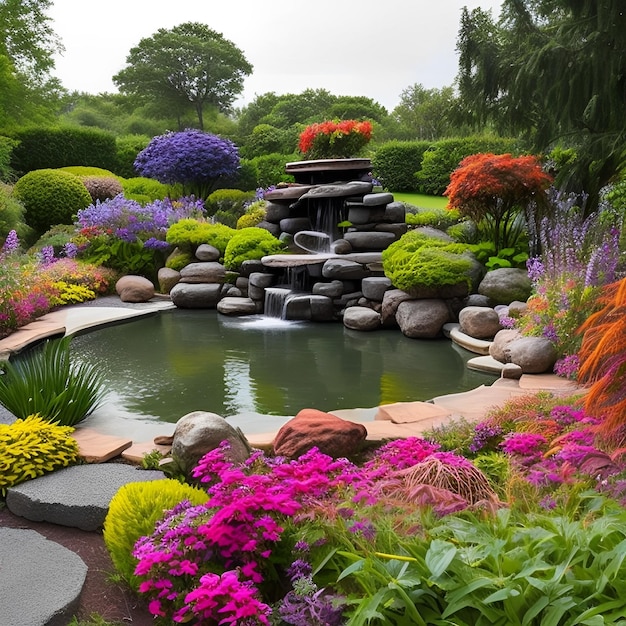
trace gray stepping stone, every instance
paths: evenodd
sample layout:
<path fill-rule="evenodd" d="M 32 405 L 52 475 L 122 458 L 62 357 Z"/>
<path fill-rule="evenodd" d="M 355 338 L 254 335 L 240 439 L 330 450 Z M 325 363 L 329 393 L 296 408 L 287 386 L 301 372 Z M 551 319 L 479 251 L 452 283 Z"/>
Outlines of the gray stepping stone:
<path fill-rule="evenodd" d="M 57 543 L 47 539 L 34 530 L 0 528 L 0 612 L 2 626 L 65 626 L 77 609 L 79 599 L 87 574 L 87 566 L 78 555 Z"/>
<path fill-rule="evenodd" d="M 165 478 L 162 471 L 142 470 L 128 464 L 106 463 L 97 465 L 81 465 L 64 468 L 20 484 L 9 489 L 6 498 L 6 505 L 13 514 L 34 521 L 43 521 L 94 532 L 102 528 L 112 498 L 123 485 L 131 482 L 150 481 Z"/>

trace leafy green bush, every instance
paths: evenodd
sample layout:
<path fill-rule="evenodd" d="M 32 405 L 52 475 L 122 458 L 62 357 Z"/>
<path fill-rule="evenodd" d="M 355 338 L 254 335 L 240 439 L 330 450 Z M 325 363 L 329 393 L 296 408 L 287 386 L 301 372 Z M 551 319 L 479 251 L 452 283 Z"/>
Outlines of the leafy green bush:
<path fill-rule="evenodd" d="M 109 170 L 102 168 L 90 166 L 66 166 L 58 169 L 75 175 L 80 177 L 89 176 L 109 177 L 118 178 L 118 176 Z"/>
<path fill-rule="evenodd" d="M 257 171 L 253 164 L 249 161 L 242 159 L 239 167 L 237 171 L 234 175 L 224 178 L 223 183 L 225 187 L 236 189 L 244 191 L 248 191 L 256 189 L 259 185 L 257 181 Z"/>
<path fill-rule="evenodd" d="M 472 137 L 447 139 L 436 142 L 423 154 L 421 168 L 415 175 L 418 191 L 425 194 L 442 196 L 450 181 L 450 175 L 464 158 L 471 155 L 485 152 L 499 154 L 510 153 L 516 155 L 520 153 L 516 140 L 507 138 L 474 136 Z"/>
<path fill-rule="evenodd" d="M 209 244 L 215 247 L 223 254 L 229 241 L 237 231 L 229 227 L 222 224 L 213 224 L 188 218 L 189 219 L 183 219 L 174 224 L 167 230 L 166 241 L 170 244 L 179 248 L 184 252 L 195 253 L 195 249 L 201 244 Z"/>
<path fill-rule="evenodd" d="M 15 230 L 20 238 L 24 237 L 26 227 L 23 223 L 23 218 L 25 211 L 23 204 L 12 194 L 12 187 L 0 182 L 0 241 L 3 241 L 11 230 Z"/>
<path fill-rule="evenodd" d="M 18 144 L 18 142 L 8 137 L 0 136 L 0 181 L 6 182 L 10 180 L 12 175 L 11 162 L 11 157 L 13 150 Z"/>
<path fill-rule="evenodd" d="M 232 215 L 236 221 L 244 213 L 246 204 L 254 199 L 255 195 L 254 191 L 242 191 L 238 189 L 218 189 L 209 195 L 205 203 L 205 208 L 209 216 L 217 215 L 217 211 Z"/>
<path fill-rule="evenodd" d="M 62 127 L 36 127 L 20 129 L 12 137 L 20 142 L 18 146 L 14 148 L 11 165 L 18 172 L 23 174 L 33 170 L 65 167 L 79 164 L 113 170 L 117 163 L 115 136 L 111 133 L 99 129 L 76 126 L 64 126 Z"/>
<path fill-rule="evenodd" d="M 458 210 L 451 210 L 443 208 L 432 208 L 430 209 L 418 209 L 414 212 L 407 212 L 405 216 L 406 223 L 412 226 L 430 226 L 444 231 L 451 226 L 458 223 L 462 218 Z"/>
<path fill-rule="evenodd" d="M 416 192 L 418 187 L 415 177 L 415 173 L 420 170 L 423 156 L 432 143 L 425 141 L 391 141 L 377 147 L 372 159 L 372 167 L 375 177 L 382 182 L 384 188 L 396 192 Z"/>
<path fill-rule="evenodd" d="M 137 172 L 134 166 L 134 162 L 138 154 L 149 144 L 151 137 L 147 135 L 141 135 L 131 134 L 116 138 L 116 164 L 114 171 L 119 175 L 126 178 L 132 178 L 137 176 Z"/>
<path fill-rule="evenodd" d="M 20 483 L 76 462 L 78 458 L 78 444 L 71 436 L 74 428 L 51 423 L 35 414 L 27 416 L 23 419 L 18 419 L 10 425 L 0 423 L 0 494 L 4 497 L 8 488 Z"/>
<path fill-rule="evenodd" d="M 455 243 L 449 243 L 429 237 L 417 231 L 410 231 L 382 252 L 383 269 L 386 275 L 395 287 L 408 292 L 417 287 L 436 287 L 444 285 L 454 285 L 464 282 L 471 283 L 471 272 L 474 266 L 474 260 L 466 245 Z"/>
<path fill-rule="evenodd" d="M 165 263 L 165 267 L 178 271 L 195 260 L 195 257 L 189 252 L 184 252 L 177 248 L 167 258 Z"/>
<path fill-rule="evenodd" d="M 235 270 L 240 268 L 242 263 L 247 260 L 260 259 L 264 256 L 282 252 L 285 248 L 284 244 L 265 229 L 254 227 L 237 230 L 226 246 L 224 257 L 224 266 L 228 269 Z"/>
<path fill-rule="evenodd" d="M 261 187 L 266 188 L 283 182 L 287 183 L 294 182 L 294 176 L 286 173 L 285 169 L 286 163 L 298 160 L 298 157 L 294 154 L 287 155 L 278 153 L 273 153 L 255 157 L 249 160 L 256 172 L 256 187 Z"/>
<path fill-rule="evenodd" d="M 31 171 L 18 180 L 14 188 L 14 193 L 17 198 L 25 207 L 25 220 L 27 224 L 38 236 L 54 225 L 61 224 L 71 224 L 78 211 L 90 205 L 92 201 L 90 194 L 79 178 L 73 174 L 59 170 L 47 169 Z"/>
<path fill-rule="evenodd" d="M 146 204 L 155 200 L 162 200 L 167 197 L 170 187 L 153 179 L 142 177 L 136 177 L 121 180 L 122 186 L 125 197 L 129 199 L 135 200 L 143 204 Z"/>
<path fill-rule="evenodd" d="M 84 419 L 100 405 L 105 393 L 101 377 L 94 364 L 88 363 L 76 365 L 71 362 L 70 353 L 71 336 L 56 340 L 47 340 L 42 347 L 36 347 L 14 361 L 9 361 L 3 364 L 5 372 L 0 378 L 0 403 L 16 416 L 22 418 L 37 413 L 43 419 L 66 426 L 73 426 Z"/>
<path fill-rule="evenodd" d="M 104 522 L 103 539 L 116 569 L 131 588 L 137 591 L 139 581 L 133 572 L 138 561 L 131 555 L 138 538 L 153 533 L 156 522 L 163 517 L 164 512 L 175 507 L 183 501 L 188 501 L 195 505 L 202 504 L 208 500 L 208 494 L 201 489 L 167 478 L 162 480 L 129 483 L 121 487 L 112 499 Z"/>
<path fill-rule="evenodd" d="M 266 212 L 265 208 L 267 203 L 263 200 L 259 200 L 247 206 L 244 214 L 238 219 L 236 226 L 236 230 L 255 226 L 265 219 Z"/>

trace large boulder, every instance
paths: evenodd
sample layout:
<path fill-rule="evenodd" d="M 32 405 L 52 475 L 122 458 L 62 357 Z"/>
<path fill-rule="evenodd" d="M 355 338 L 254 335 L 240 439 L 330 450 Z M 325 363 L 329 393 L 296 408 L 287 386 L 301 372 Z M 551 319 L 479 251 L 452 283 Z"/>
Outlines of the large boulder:
<path fill-rule="evenodd" d="M 343 323 L 346 328 L 359 331 L 367 331 L 376 330 L 381 328 L 381 318 L 380 314 L 371 308 L 359 306 L 352 306 L 345 309 L 343 317 Z"/>
<path fill-rule="evenodd" d="M 460 331 L 469 336 L 478 339 L 492 339 L 501 328 L 499 315 L 493 308 L 477 306 L 469 306 L 462 309 L 459 313 L 459 319 Z"/>
<path fill-rule="evenodd" d="M 147 302 L 153 298 L 155 294 L 155 289 L 153 283 L 145 277 L 134 275 L 127 275 L 120 278 L 116 283 L 116 291 L 120 298 L 123 302 L 138 303 Z"/>
<path fill-rule="evenodd" d="M 402 333 L 406 336 L 412 338 L 424 338 L 422 339 L 434 338 L 440 335 L 444 324 L 450 321 L 450 313 L 447 305 L 443 300 L 435 299 L 424 299 L 420 300 L 410 300 L 399 303 L 396 313 L 396 321 Z"/>
<path fill-rule="evenodd" d="M 224 283 L 226 276 L 226 270 L 223 265 L 215 261 L 207 261 L 205 262 L 197 262 L 191 263 L 181 269 L 180 274 L 182 283 Z"/>
<path fill-rule="evenodd" d="M 170 290 L 170 296 L 173 303 L 180 308 L 206 308 L 208 309 L 215 308 L 222 296 L 222 285 L 218 283 L 208 284 L 199 284 L 179 282 Z"/>
<path fill-rule="evenodd" d="M 492 305 L 501 304 L 508 304 L 516 300 L 525 302 L 530 296 L 532 292 L 532 285 L 529 277 L 527 271 L 515 268 L 500 268 L 487 272 L 478 286 L 478 293 L 488 297 Z"/>
<path fill-rule="evenodd" d="M 538 374 L 551 371 L 557 359 L 557 354 L 553 343 L 546 338 L 529 336 L 517 339 L 508 344 L 507 349 L 508 362 L 513 363 L 521 367 L 524 374 Z"/>
<path fill-rule="evenodd" d="M 503 329 L 497 332 L 489 348 L 489 355 L 494 359 L 502 363 L 510 362 L 508 359 L 508 345 L 512 342 L 522 337 L 521 333 L 515 329 Z"/>
<path fill-rule="evenodd" d="M 218 447 L 223 441 L 227 441 L 230 446 L 227 457 L 232 463 L 242 463 L 249 457 L 251 449 L 243 433 L 228 423 L 226 419 L 214 413 L 202 411 L 194 411 L 180 418 L 176 425 L 172 439 L 171 456 L 186 476 L 190 478 L 191 472 L 201 458 L 210 451 Z"/>
<path fill-rule="evenodd" d="M 291 458 L 297 458 L 311 449 L 315 446 L 323 453 L 335 458 L 350 456 L 360 450 L 361 446 L 367 435 L 367 430 L 363 424 L 348 421 L 316 409 L 303 409 L 293 418 L 280 428 L 273 442 L 274 454 Z"/>

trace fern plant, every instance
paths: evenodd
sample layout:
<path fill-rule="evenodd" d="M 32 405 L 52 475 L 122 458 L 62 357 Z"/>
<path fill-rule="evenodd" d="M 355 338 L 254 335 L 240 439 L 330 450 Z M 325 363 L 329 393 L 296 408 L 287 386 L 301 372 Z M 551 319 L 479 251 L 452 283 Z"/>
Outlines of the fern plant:
<path fill-rule="evenodd" d="M 9 361 L 4 364 L 4 373 L 0 377 L 0 404 L 20 419 L 36 413 L 49 422 L 56 422 L 60 425 L 73 426 L 84 419 L 98 407 L 104 398 L 105 392 L 101 375 L 92 363 L 75 364 L 71 362 L 70 353 L 71 336 L 60 339 L 46 341 L 41 349 L 36 348 L 15 362 Z"/>

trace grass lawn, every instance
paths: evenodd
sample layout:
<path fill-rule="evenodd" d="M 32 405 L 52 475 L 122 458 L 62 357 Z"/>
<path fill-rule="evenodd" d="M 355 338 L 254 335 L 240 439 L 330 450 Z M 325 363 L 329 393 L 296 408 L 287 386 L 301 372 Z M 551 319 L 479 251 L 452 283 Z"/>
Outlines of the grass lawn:
<path fill-rule="evenodd" d="M 395 200 L 421 208 L 425 208 L 429 209 L 436 208 L 446 208 L 448 201 L 447 197 L 440 196 L 435 196 L 413 193 L 398 193 L 392 192 Z"/>

